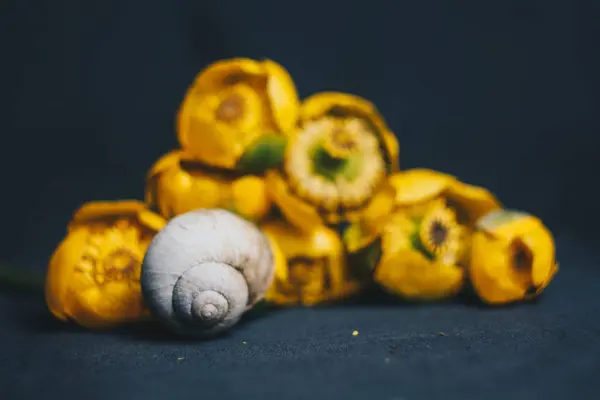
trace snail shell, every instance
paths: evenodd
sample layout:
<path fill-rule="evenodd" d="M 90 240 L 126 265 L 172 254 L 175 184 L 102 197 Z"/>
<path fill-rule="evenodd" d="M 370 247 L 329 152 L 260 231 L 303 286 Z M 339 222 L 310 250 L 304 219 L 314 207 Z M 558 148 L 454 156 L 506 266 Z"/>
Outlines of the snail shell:
<path fill-rule="evenodd" d="M 176 216 L 154 237 L 147 250 L 142 266 L 141 283 L 144 300 L 154 315 L 177 333 L 202 336 L 207 336 L 223 332 L 237 323 L 245 311 L 261 299 L 273 280 L 274 272 L 274 257 L 267 238 L 256 226 L 233 213 L 222 209 L 200 209 Z"/>

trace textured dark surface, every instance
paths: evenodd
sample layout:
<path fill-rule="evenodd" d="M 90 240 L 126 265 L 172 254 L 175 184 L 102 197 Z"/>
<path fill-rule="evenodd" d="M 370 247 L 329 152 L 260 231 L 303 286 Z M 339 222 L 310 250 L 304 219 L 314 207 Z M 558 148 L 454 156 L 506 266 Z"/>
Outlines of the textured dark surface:
<path fill-rule="evenodd" d="M 597 292 L 600 273 L 598 258 L 567 237 L 561 236 L 559 240 L 562 270 L 544 298 L 533 304 L 492 310 L 465 303 L 441 304 L 421 306 L 394 304 L 357 304 L 324 309 L 274 311 L 249 320 L 218 340 L 202 342 L 182 341 L 153 326 L 107 333 L 83 332 L 55 322 L 48 316 L 42 302 L 6 296 L 0 297 L 0 372 L 3 394 L 9 393 L 8 399 L 33 398 L 40 393 L 44 398 L 137 399 L 191 398 L 214 399 L 405 399 L 569 399 L 576 390 L 580 399 L 595 399 L 599 390 L 600 354 L 600 299 Z"/>
<path fill-rule="evenodd" d="M 401 168 L 432 167 L 489 188 L 509 207 L 521 208 L 541 217 L 556 234 L 561 271 L 541 302 L 497 311 L 467 305 L 365 306 L 280 312 L 248 323 L 220 341 L 184 344 L 159 333 L 121 332 L 98 334 L 70 330 L 47 317 L 42 299 L 2 295 L 0 299 L 0 399 L 37 398 L 164 399 L 174 392 L 181 398 L 220 398 L 419 399 L 597 398 L 600 387 L 598 260 L 596 253 L 600 219 L 597 211 L 600 83 L 600 3 L 596 0 L 443 1 L 224 0 L 216 2 L 193 0 L 154 1 L 4 0 L 0 8 L 0 149 L 2 229 L 0 233 L 0 262 L 42 273 L 52 251 L 63 235 L 71 213 L 85 201 L 142 197 L 145 172 L 162 154 L 176 147 L 173 117 L 185 90 L 198 71 L 212 61 L 230 56 L 269 57 L 283 64 L 294 77 L 302 97 L 327 89 L 356 93 L 374 101 L 401 141 Z"/>

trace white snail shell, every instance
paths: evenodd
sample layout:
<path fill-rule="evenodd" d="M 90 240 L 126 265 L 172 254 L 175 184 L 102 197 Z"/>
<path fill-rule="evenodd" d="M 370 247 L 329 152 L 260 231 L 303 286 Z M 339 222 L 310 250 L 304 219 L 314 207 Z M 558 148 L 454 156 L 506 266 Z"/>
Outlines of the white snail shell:
<path fill-rule="evenodd" d="M 207 336 L 223 332 L 237 323 L 245 311 L 261 299 L 271 283 L 274 275 L 274 258 L 267 238 L 256 226 L 233 213 L 222 209 L 200 209 L 176 216 L 154 237 L 146 252 L 142 266 L 141 283 L 144 300 L 154 315 L 178 333 L 202 336 Z"/>

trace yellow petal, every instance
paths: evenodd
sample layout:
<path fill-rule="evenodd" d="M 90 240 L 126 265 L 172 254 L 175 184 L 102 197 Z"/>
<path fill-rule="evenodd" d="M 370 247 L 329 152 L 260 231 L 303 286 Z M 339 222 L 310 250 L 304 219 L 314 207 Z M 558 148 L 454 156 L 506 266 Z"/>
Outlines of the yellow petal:
<path fill-rule="evenodd" d="M 146 175 L 145 188 L 145 201 L 148 206 L 152 208 L 158 207 L 157 181 L 164 172 L 178 168 L 182 151 L 180 150 L 176 150 L 168 153 L 159 158 L 159 160 L 154 163 Z"/>
<path fill-rule="evenodd" d="M 159 160 L 153 170 L 152 180 L 147 185 L 146 190 L 153 193 L 146 196 L 152 198 L 151 206 L 157 208 L 161 215 L 166 218 L 171 218 L 182 213 L 199 208 L 213 208 L 217 207 L 226 208 L 231 184 L 236 176 L 226 171 L 212 169 L 194 159 L 188 153 L 176 152 L 167 155 Z"/>
<path fill-rule="evenodd" d="M 317 227 L 323 225 L 323 221 L 316 208 L 306 203 L 291 193 L 285 181 L 278 171 L 273 170 L 266 173 L 266 180 L 267 190 L 274 203 L 277 205 L 286 218 L 286 219 L 299 228 L 307 232 L 311 232 Z"/>
<path fill-rule="evenodd" d="M 232 185 L 232 196 L 233 210 L 245 218 L 255 221 L 262 219 L 268 212 L 271 206 L 270 199 L 267 195 L 265 180 L 256 176 L 244 176 L 234 181 Z"/>
<path fill-rule="evenodd" d="M 174 168 L 178 168 L 182 158 L 192 158 L 188 155 L 182 150 L 175 150 L 168 153 L 162 156 L 153 164 L 151 168 L 148 172 L 146 178 L 146 180 L 155 178 L 161 174 L 165 172 Z"/>
<path fill-rule="evenodd" d="M 127 219 L 136 223 L 141 227 L 149 230 L 152 232 L 156 232 L 162 228 L 166 222 L 161 216 L 149 210 L 143 202 L 135 200 L 123 200 L 121 201 L 105 201 L 89 202 L 80 207 L 76 212 L 68 225 L 68 232 L 79 227 L 94 224 L 99 222 L 106 224 L 112 223 L 115 219 Z"/>
<path fill-rule="evenodd" d="M 390 215 L 388 223 L 384 226 L 382 236 L 382 247 L 384 254 L 391 254 L 396 253 L 402 250 L 412 249 L 412 244 L 410 237 L 416 229 L 415 223 L 402 211 L 398 211 Z"/>
<path fill-rule="evenodd" d="M 437 300 L 453 296 L 462 289 L 464 281 L 464 272 L 462 268 L 451 265 L 444 265 L 427 260 L 422 254 L 413 250 L 402 250 L 390 255 L 384 255 L 382 260 L 376 269 L 374 279 L 384 288 L 394 294 L 413 300 Z"/>
<path fill-rule="evenodd" d="M 446 190 L 451 183 L 455 181 L 452 176 L 432 170 L 426 169 L 411 169 L 390 176 L 389 181 L 396 191 L 396 203 L 400 206 L 411 206 L 415 204 L 431 200 L 439 195 Z"/>
<path fill-rule="evenodd" d="M 388 222 L 395 203 L 395 189 L 390 185 L 385 184 L 375 195 L 366 207 L 358 213 L 358 221 L 350 225 L 344 234 L 344 240 L 348 251 L 352 253 L 357 252 L 373 243 L 381 234 L 385 226 Z"/>
<path fill-rule="evenodd" d="M 455 180 L 451 180 L 447 186 L 445 195 L 448 199 L 457 203 L 457 205 L 464 209 L 468 217 L 468 224 L 472 224 L 478 219 L 493 210 L 501 209 L 502 206 L 495 196 L 486 189 L 481 187 L 471 185 Z"/>
<path fill-rule="evenodd" d="M 513 273 L 508 255 L 508 247 L 506 243 L 492 238 L 488 235 L 482 232 L 476 232 L 473 236 L 472 241 L 469 273 L 470 279 L 477 294 L 483 301 L 489 304 L 502 304 L 520 300 L 524 298 L 526 289 L 520 280 L 515 281 L 512 279 Z"/>
<path fill-rule="evenodd" d="M 282 234 L 287 234 L 288 229 L 282 221 L 270 221 L 261 225 L 260 227 L 263 233 L 267 236 L 274 256 L 275 268 L 275 279 L 285 282 L 288 282 L 288 274 L 286 257 L 277 239 Z"/>
<path fill-rule="evenodd" d="M 142 227 L 146 228 L 155 233 L 159 232 L 166 225 L 167 221 L 165 218 L 160 215 L 155 213 L 148 210 L 143 210 L 138 213 L 138 220 Z"/>
<path fill-rule="evenodd" d="M 200 115 L 192 115 L 189 121 L 189 129 L 182 133 L 180 141 L 182 146 L 194 157 L 213 166 L 222 168 L 233 169 L 244 151 L 244 143 L 240 140 L 240 134 L 245 132 L 240 131 L 233 127 L 217 122 L 211 117 L 207 117 Z M 249 137 L 256 138 L 257 135 L 248 135 Z"/>
<path fill-rule="evenodd" d="M 313 95 L 303 101 L 300 111 L 301 122 L 304 122 L 324 116 L 333 112 L 339 114 L 353 116 L 367 120 L 375 129 L 384 150 L 384 156 L 389 168 L 389 172 L 395 172 L 399 170 L 399 145 L 396 137 L 390 130 L 383 117 L 372 103 L 361 97 L 350 94 L 338 92 L 322 92 Z"/>
<path fill-rule="evenodd" d="M 92 329 L 106 328 L 116 326 L 126 322 L 132 322 L 137 320 L 143 312 L 143 302 L 141 292 L 139 285 L 130 285 L 126 283 L 116 282 L 110 282 L 101 287 L 95 286 L 83 291 L 76 292 L 77 304 L 73 311 L 72 318 L 80 325 Z"/>
<path fill-rule="evenodd" d="M 59 319 L 66 320 L 68 316 L 72 311 L 73 305 L 68 302 L 68 296 L 69 288 L 74 271 L 73 268 L 77 263 L 81 257 L 86 242 L 88 237 L 88 230 L 84 227 L 79 227 L 72 230 L 68 234 L 59 244 L 51 257 L 47 271 L 45 286 L 45 297 L 47 305 L 51 313 Z"/>
<path fill-rule="evenodd" d="M 69 225 L 70 227 L 99 220 L 117 217 L 123 217 L 136 216 L 141 211 L 146 210 L 146 206 L 143 202 L 136 200 L 123 200 L 119 201 L 97 201 L 89 202 L 81 206 L 75 213 Z"/>
<path fill-rule="evenodd" d="M 289 73 L 279 64 L 271 60 L 266 60 L 262 63 L 268 76 L 267 89 L 275 122 L 279 127 L 281 132 L 287 135 L 293 132 L 295 126 L 298 118 L 300 103 L 296 87 Z"/>
<path fill-rule="evenodd" d="M 383 225 L 387 222 L 395 204 L 396 191 L 394 187 L 388 184 L 384 184 L 367 205 L 362 212 L 361 218 L 364 224 L 369 230 L 377 233 L 381 232 Z"/>
<path fill-rule="evenodd" d="M 213 93 L 220 90 L 224 87 L 233 85 L 240 82 L 246 82 L 255 79 L 262 79 L 266 78 L 266 70 L 260 62 L 247 58 L 233 58 L 216 61 L 199 72 L 194 81 L 191 90 L 197 93 Z"/>

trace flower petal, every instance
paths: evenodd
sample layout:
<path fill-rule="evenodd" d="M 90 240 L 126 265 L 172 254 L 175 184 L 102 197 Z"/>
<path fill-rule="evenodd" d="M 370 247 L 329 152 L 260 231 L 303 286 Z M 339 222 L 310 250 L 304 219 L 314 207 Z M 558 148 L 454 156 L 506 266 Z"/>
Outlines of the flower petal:
<path fill-rule="evenodd" d="M 256 176 L 244 176 L 234 181 L 231 186 L 232 196 L 232 204 L 234 211 L 245 218 L 253 221 L 257 221 L 263 218 L 268 212 L 271 206 L 270 199 L 267 195 L 266 186 L 264 179 Z"/>
<path fill-rule="evenodd" d="M 175 168 L 178 166 L 182 157 L 186 157 L 185 151 L 181 150 L 175 150 L 168 153 L 162 156 L 153 164 L 151 168 L 146 175 L 146 179 L 149 180 L 155 178 L 162 173 L 170 169 Z M 186 158 L 190 158 L 189 154 Z"/>
<path fill-rule="evenodd" d="M 208 116 L 196 115 L 191 115 L 189 121 L 189 129 L 180 134 L 180 142 L 183 148 L 192 156 L 213 166 L 222 168 L 233 169 L 244 152 L 244 144 L 239 139 L 241 132 L 225 124 L 220 123 Z"/>
<path fill-rule="evenodd" d="M 429 169 L 411 169 L 392 175 L 389 179 L 390 184 L 396 189 L 396 204 L 399 206 L 409 206 L 431 200 L 438 196 L 450 186 L 455 180 L 452 176 Z"/>
<path fill-rule="evenodd" d="M 266 177 L 267 190 L 274 202 L 285 216 L 287 220 L 299 228 L 307 232 L 311 232 L 316 228 L 323 225 L 324 223 L 316 208 L 304 202 L 290 192 L 285 181 L 278 171 L 273 170 L 267 172 Z"/>
<path fill-rule="evenodd" d="M 457 180 L 451 180 L 448 184 L 445 194 L 450 200 L 454 200 L 457 204 L 465 210 L 469 219 L 468 224 L 472 224 L 481 217 L 493 210 L 501 209 L 503 207 L 493 194 L 486 189 L 482 187 L 475 186 L 461 182 Z"/>
<path fill-rule="evenodd" d="M 293 131 L 297 121 L 299 112 L 300 102 L 296 87 L 289 73 L 279 64 L 271 60 L 266 60 L 261 63 L 265 69 L 268 76 L 267 86 L 267 90 L 275 122 L 280 129 L 285 135 L 289 134 Z"/>
<path fill-rule="evenodd" d="M 347 228 L 344 233 L 344 240 L 348 251 L 352 253 L 357 252 L 373 243 L 381 234 L 385 226 L 388 222 L 395 203 L 395 189 L 390 185 L 385 184 L 374 196 L 367 206 L 356 214 L 356 221 Z"/>
<path fill-rule="evenodd" d="M 190 91 L 195 94 L 210 93 L 218 91 L 227 86 L 230 86 L 240 82 L 247 82 L 256 79 L 264 79 L 266 76 L 266 71 L 263 65 L 259 62 L 255 60 L 247 58 L 233 58 L 216 61 L 199 72 L 191 86 Z"/>
<path fill-rule="evenodd" d="M 520 280 L 515 281 L 513 278 L 514 274 L 511 270 L 511 262 L 509 256 L 506 241 L 494 239 L 491 235 L 481 232 L 475 232 L 472 238 L 471 255 L 469 269 L 469 276 L 475 290 L 480 299 L 489 304 L 502 304 L 524 299 L 526 289 Z"/>
<path fill-rule="evenodd" d="M 72 305 L 68 300 L 68 293 L 74 271 L 74 267 L 80 259 L 88 237 L 88 231 L 86 227 L 81 226 L 71 230 L 68 234 L 57 247 L 51 257 L 47 271 L 45 286 L 45 297 L 47 305 L 51 313 L 59 319 L 66 320 L 72 309 Z"/>
<path fill-rule="evenodd" d="M 450 265 L 444 265 L 427 260 L 422 254 L 413 250 L 401 250 L 389 255 L 385 255 L 376 269 L 374 279 L 387 290 L 397 295 L 414 300 L 437 300 L 450 297 L 456 294 L 462 289 L 464 281 L 464 272 L 461 267 Z"/>
<path fill-rule="evenodd" d="M 95 286 L 83 291 L 76 292 L 77 302 L 77 307 L 74 308 L 72 318 L 80 325 L 92 329 L 98 329 L 107 328 L 119 325 L 125 322 L 132 322 L 137 320 L 144 310 L 141 292 L 139 285 L 136 287 L 120 282 L 110 282 L 102 287 Z"/>
<path fill-rule="evenodd" d="M 146 210 L 146 206 L 143 202 L 136 200 L 122 200 L 118 201 L 95 201 L 86 203 L 79 208 L 75 213 L 69 225 L 69 230 L 81 224 L 85 224 L 104 219 L 108 219 L 116 217 L 134 217 L 141 211 Z"/>

